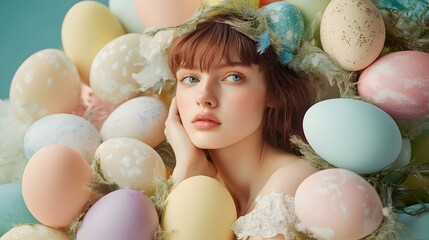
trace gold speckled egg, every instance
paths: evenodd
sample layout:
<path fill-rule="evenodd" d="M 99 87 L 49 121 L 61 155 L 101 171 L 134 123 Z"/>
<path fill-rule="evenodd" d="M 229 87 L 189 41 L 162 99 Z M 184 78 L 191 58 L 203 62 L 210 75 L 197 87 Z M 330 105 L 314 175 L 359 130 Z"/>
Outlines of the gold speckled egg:
<path fill-rule="evenodd" d="M 379 55 L 383 49 L 385 38 L 385 27 L 384 22 L 380 13 L 376 6 L 369 0 L 332 0 L 328 5 L 323 14 L 320 29 L 320 33 L 321 41 L 324 51 L 328 53 L 344 70 L 351 71 L 358 71 L 370 65 Z"/>

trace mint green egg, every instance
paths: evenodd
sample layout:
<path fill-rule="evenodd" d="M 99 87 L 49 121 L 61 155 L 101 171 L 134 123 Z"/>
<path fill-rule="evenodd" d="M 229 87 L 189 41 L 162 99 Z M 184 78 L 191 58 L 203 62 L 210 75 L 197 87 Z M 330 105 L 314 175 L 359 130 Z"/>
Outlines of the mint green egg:
<path fill-rule="evenodd" d="M 25 204 L 22 194 L 21 185 L 17 183 L 0 184 L 0 237 L 16 225 L 27 224 L 37 224 L 39 223 L 35 218 L 29 211 Z"/>
<path fill-rule="evenodd" d="M 402 213 L 397 214 L 397 220 L 404 225 L 405 229 L 400 233 L 399 240 L 414 239 L 418 240 L 429 239 L 429 212 L 425 212 L 425 213 L 418 215 L 413 216 L 413 215 Z M 407 212 L 412 212 L 417 210 L 423 206 L 419 204 L 415 204 L 404 209 Z M 424 205 L 429 209 L 429 202 Z"/>

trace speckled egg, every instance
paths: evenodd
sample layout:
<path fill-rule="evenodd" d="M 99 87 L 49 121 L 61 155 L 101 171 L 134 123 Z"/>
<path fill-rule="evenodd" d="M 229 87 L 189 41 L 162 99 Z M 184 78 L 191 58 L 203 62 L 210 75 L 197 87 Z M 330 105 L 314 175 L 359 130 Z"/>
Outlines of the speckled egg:
<path fill-rule="evenodd" d="M 320 33 L 321 41 L 324 51 L 328 53 L 344 70 L 351 71 L 358 71 L 370 65 L 380 54 L 383 48 L 385 39 L 385 27 L 382 16 L 376 6 L 369 0 L 350 0 L 346 1 L 340 0 L 332 0 L 328 5 L 325 10 L 322 17 L 320 29 Z"/>
<path fill-rule="evenodd" d="M 422 117 L 429 114 L 429 54 L 424 52 L 414 51 L 400 51 L 391 53 L 380 58 L 363 71 L 359 78 L 358 85 L 359 96 L 379 107 L 385 111 L 395 119 L 402 120 L 409 120 Z"/>
<path fill-rule="evenodd" d="M 131 99 L 118 106 L 109 116 L 105 121 L 100 131 L 103 141 L 105 141 L 112 138 L 123 137 L 133 138 L 144 142 L 153 148 L 160 144 L 165 138 L 164 130 L 165 126 L 165 122 L 168 112 L 166 105 L 160 100 L 158 98 L 146 96 L 142 96 Z"/>
<path fill-rule="evenodd" d="M 296 214 L 304 226 L 316 235 L 318 239 L 335 240 L 354 240 L 361 239 L 370 234 L 378 228 L 383 221 L 382 204 L 380 198 L 374 188 L 364 179 L 356 173 L 343 169 L 336 168 L 319 171 L 311 175 L 300 184 L 296 192 L 294 201 L 295 205 Z"/>
<path fill-rule="evenodd" d="M 22 225 L 16 226 L 2 236 L 0 240 L 48 240 L 46 239 L 53 240 L 71 240 L 71 238 L 64 232 L 58 229 L 49 227 L 39 224 L 34 224 L 30 225 Z"/>
<path fill-rule="evenodd" d="M 24 138 L 24 151 L 27 158 L 31 158 L 34 153 L 45 146 L 52 144 L 61 144 L 69 147 L 79 152 L 90 164 L 92 161 L 96 150 L 102 141 L 99 133 L 95 127 L 88 121 L 78 116 L 70 114 L 52 114 L 37 121 L 30 126 L 27 131 Z"/>
<path fill-rule="evenodd" d="M 31 123 L 47 115 L 57 113 L 70 113 L 79 105 L 80 99 L 80 79 L 76 68 L 72 61 L 62 51 L 55 49 L 45 49 L 31 55 L 20 65 L 13 78 L 10 90 L 10 104 L 13 111 L 18 117 L 27 123 Z"/>
<path fill-rule="evenodd" d="M 139 41 L 141 34 L 135 33 L 132 33 L 123 35 L 111 41 L 100 50 L 95 57 L 91 66 L 90 77 L 90 85 L 95 95 L 104 101 L 114 104 L 118 104 L 136 96 L 139 92 L 139 85 L 133 78 L 133 74 L 137 73 L 141 70 L 142 66 L 139 62 L 142 58 L 139 54 Z"/>
<path fill-rule="evenodd" d="M 130 138 L 112 138 L 102 143 L 98 148 L 96 152 L 96 157 L 100 162 L 100 168 L 105 179 L 109 181 L 115 182 L 122 188 L 128 188 L 144 192 L 148 197 L 152 194 L 155 188 L 154 181 L 156 177 L 166 178 L 166 169 L 163 161 L 158 153 L 148 145 L 141 141 Z"/>
<path fill-rule="evenodd" d="M 281 41 L 280 58 L 280 62 L 286 63 L 292 59 L 292 54 L 294 54 L 299 46 L 301 42 L 304 32 L 304 20 L 300 12 L 296 7 L 291 4 L 284 2 L 275 2 L 265 6 L 261 8 L 261 11 L 269 17 L 267 19 L 271 29 L 277 34 Z"/>

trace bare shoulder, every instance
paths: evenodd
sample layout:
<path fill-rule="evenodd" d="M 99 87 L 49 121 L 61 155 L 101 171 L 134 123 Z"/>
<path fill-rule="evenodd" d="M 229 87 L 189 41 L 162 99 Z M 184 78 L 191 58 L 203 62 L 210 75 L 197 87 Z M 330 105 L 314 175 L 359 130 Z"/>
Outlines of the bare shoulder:
<path fill-rule="evenodd" d="M 278 166 L 259 193 L 259 195 L 267 195 L 273 192 L 279 192 L 288 194 L 294 196 L 297 189 L 301 182 L 309 176 L 318 171 L 319 170 L 312 166 L 302 158 L 294 155 L 290 155 L 286 161 Z"/>

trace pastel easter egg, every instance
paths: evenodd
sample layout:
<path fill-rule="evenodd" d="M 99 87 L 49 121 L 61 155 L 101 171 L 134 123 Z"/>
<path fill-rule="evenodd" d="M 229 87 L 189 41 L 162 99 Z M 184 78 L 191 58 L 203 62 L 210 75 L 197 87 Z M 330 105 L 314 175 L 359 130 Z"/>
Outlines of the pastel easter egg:
<path fill-rule="evenodd" d="M 165 138 L 164 132 L 165 122 L 168 112 L 166 105 L 160 100 L 154 97 L 144 96 L 131 99 L 118 106 L 109 116 L 104 123 L 100 131 L 103 141 L 105 141 L 112 138 L 123 137 L 133 138 L 144 142 L 153 148 L 160 144 Z"/>
<path fill-rule="evenodd" d="M 282 63 L 286 63 L 292 60 L 292 56 L 296 51 L 300 44 L 304 33 L 304 21 L 302 16 L 298 9 L 291 4 L 284 2 L 275 2 L 261 8 L 261 11 L 268 15 L 267 19 L 270 27 L 280 39 L 281 43 L 280 56 L 280 60 Z"/>
<path fill-rule="evenodd" d="M 133 78 L 133 74 L 137 73 L 141 70 L 142 66 L 139 62 L 141 59 L 139 52 L 140 37 L 141 35 L 137 33 L 131 33 L 117 37 L 101 48 L 95 57 L 92 64 L 90 74 L 90 85 L 95 95 L 102 100 L 112 104 L 119 104 L 137 96 L 139 92 L 139 85 Z"/>
<path fill-rule="evenodd" d="M 240 2 L 245 3 L 251 6 L 255 7 L 259 7 L 260 3 L 260 1 L 258 0 L 231 0 L 231 2 Z M 226 1 L 224 0 L 203 0 L 204 4 L 206 4 L 208 6 L 214 6 L 219 4 L 223 4 L 221 3 Z"/>
<path fill-rule="evenodd" d="M 24 200 L 22 195 L 21 184 L 15 183 L 8 183 L 0 185 L 0 197 L 1 201 L 0 208 L 0 216 L 2 216 L 0 219 L 0 236 L 6 233 L 16 225 L 29 224 L 36 224 L 40 222 L 32 215 L 25 204 Z"/>
<path fill-rule="evenodd" d="M 195 239 L 216 240 L 223 239 L 227 240 L 234 238 L 234 234 L 231 229 L 232 224 L 237 220 L 236 211 L 234 201 L 226 188 L 221 183 L 214 179 L 206 176 L 194 176 L 183 181 L 175 187 L 168 197 L 162 224 L 162 229 L 171 233 L 167 236 L 166 240 L 184 240 Z"/>
<path fill-rule="evenodd" d="M 79 105 L 80 97 L 80 79 L 76 68 L 72 61 L 62 51 L 55 49 L 44 49 L 33 54 L 22 63 L 16 72 L 11 83 L 10 94 L 10 104 L 13 111 L 20 119 L 29 124 L 47 115 L 57 113 L 70 113 Z"/>
<path fill-rule="evenodd" d="M 91 206 L 82 221 L 77 232 L 77 240 L 91 240 L 95 239 L 112 240 L 124 239 L 145 240 L 151 240 L 155 239 L 155 233 L 159 224 L 158 215 L 153 204 L 150 199 L 140 192 L 135 190 L 125 189 L 121 189 L 112 192 L 104 196 Z"/>
<path fill-rule="evenodd" d="M 360 174 L 374 173 L 393 163 L 400 153 L 402 144 L 402 138 L 399 128 L 394 120 L 385 112 L 379 108 L 369 103 L 360 100 L 340 98 L 321 101 L 313 105 L 306 113 L 303 120 L 303 127 L 305 136 L 313 150 L 324 159 L 336 167 L 343 168 L 353 171 Z"/>
<path fill-rule="evenodd" d="M 57 228 L 69 226 L 73 221 L 84 209 L 91 196 L 91 192 L 87 186 L 90 182 L 92 177 L 92 171 L 87 161 L 76 151 L 68 147 L 58 144 L 53 144 L 44 147 L 35 153 L 28 162 L 25 168 L 22 179 L 22 193 L 26 205 L 34 217 L 44 225 Z"/>
<path fill-rule="evenodd" d="M 108 3 L 109 8 L 121 22 L 125 29 L 128 33 L 140 33 L 144 31 L 144 27 L 139 18 L 136 9 L 134 5 L 134 1 L 132 0 L 109 0 L 109 5 Z"/>
<path fill-rule="evenodd" d="M 126 33 L 121 23 L 109 8 L 101 3 L 94 1 L 81 1 L 72 6 L 66 14 L 63 20 L 61 30 L 61 40 L 64 51 L 72 60 L 75 64 L 79 72 L 81 79 L 85 84 L 89 85 L 90 70 L 93 59 L 100 49 L 106 44 L 115 38 Z"/>
<path fill-rule="evenodd" d="M 347 239 L 352 240 L 361 239 L 376 230 L 381 224 L 383 220 L 382 205 L 380 198 L 375 190 L 367 181 L 357 174 L 345 169 L 334 168 L 320 171 L 311 175 L 300 184 L 296 192 L 294 201 L 296 213 L 302 224 L 320 239 L 341 240 Z"/>
<path fill-rule="evenodd" d="M 71 238 L 64 232 L 58 229 L 45 226 L 41 224 L 28 224 L 16 226 L 2 236 L 0 240 L 48 240 L 46 239 L 53 240 L 71 240 Z"/>
<path fill-rule="evenodd" d="M 312 0 L 287 0 L 285 1 L 295 6 L 301 13 L 304 19 L 304 22 L 306 26 L 312 23 L 314 18 L 319 14 L 323 14 L 324 11 L 331 0 L 320 0 L 316 1 Z"/>
<path fill-rule="evenodd" d="M 399 212 L 397 215 L 397 221 L 403 224 L 405 228 L 401 230 L 398 240 L 416 239 L 429 239 L 429 230 L 428 226 L 429 220 L 429 212 L 424 212 L 418 215 L 412 215 L 407 213 L 414 212 L 424 207 L 429 208 L 429 202 L 424 204 L 417 204 L 406 207 L 403 212 Z"/>
<path fill-rule="evenodd" d="M 154 192 L 155 188 L 154 181 L 156 177 L 166 178 L 166 170 L 165 165 L 161 157 L 153 148 L 141 141 L 131 138 L 112 138 L 104 142 L 98 147 L 95 155 L 100 162 L 100 166 L 103 176 L 107 181 L 116 182 L 120 188 L 128 188 L 144 192 L 148 197 Z"/>
<path fill-rule="evenodd" d="M 429 114 L 429 54 L 424 52 L 414 51 L 401 51 L 391 53 L 380 58 L 363 71 L 359 78 L 358 85 L 359 95 L 364 99 L 376 105 L 391 115 L 394 119 L 409 120 L 422 117 Z"/>
<path fill-rule="evenodd" d="M 139 18 L 143 25 L 147 28 L 155 28 L 170 27 L 182 24 L 189 18 L 191 17 L 201 4 L 201 0 L 159 0 L 155 1 L 149 0 L 134 0 L 134 4 Z"/>
<path fill-rule="evenodd" d="M 324 51 L 330 55 L 339 65 L 343 69 L 349 71 L 357 71 L 363 69 L 372 63 L 380 54 L 384 45 L 386 32 L 383 19 L 377 7 L 369 0 L 352 0 L 348 1 L 336 0 L 332 0 L 328 5 L 323 13 L 320 28 L 320 35 L 321 41 Z"/>
<path fill-rule="evenodd" d="M 78 116 L 70 114 L 53 114 L 40 119 L 32 124 L 27 131 L 24 138 L 24 151 L 27 158 L 31 158 L 33 154 L 45 146 L 52 144 L 61 144 L 70 147 L 78 152 L 90 163 L 92 162 L 95 152 L 101 141 L 100 135 L 96 128 L 88 121 Z"/>
<path fill-rule="evenodd" d="M 411 142 L 409 138 L 402 138 L 402 145 L 400 153 L 396 159 L 391 165 L 392 168 L 401 168 L 407 166 L 411 161 L 412 148 L 411 147 Z"/>

